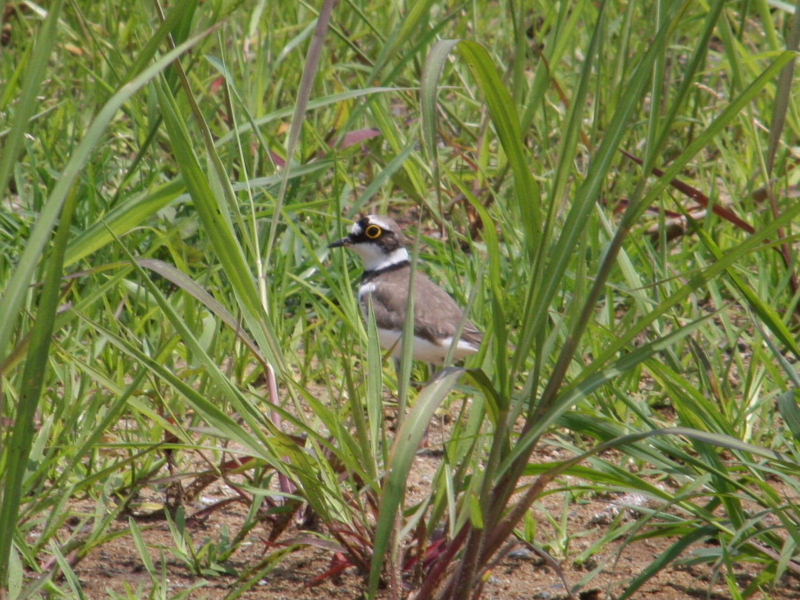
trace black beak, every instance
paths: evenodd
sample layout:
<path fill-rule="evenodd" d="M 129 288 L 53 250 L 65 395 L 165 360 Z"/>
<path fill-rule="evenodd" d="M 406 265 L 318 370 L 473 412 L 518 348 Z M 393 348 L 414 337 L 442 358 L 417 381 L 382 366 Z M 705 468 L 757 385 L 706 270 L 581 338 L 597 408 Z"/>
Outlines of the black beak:
<path fill-rule="evenodd" d="M 328 248 L 334 248 L 348 246 L 352 244 L 352 240 L 349 236 L 344 238 L 343 238 L 330 244 L 329 244 Z"/>

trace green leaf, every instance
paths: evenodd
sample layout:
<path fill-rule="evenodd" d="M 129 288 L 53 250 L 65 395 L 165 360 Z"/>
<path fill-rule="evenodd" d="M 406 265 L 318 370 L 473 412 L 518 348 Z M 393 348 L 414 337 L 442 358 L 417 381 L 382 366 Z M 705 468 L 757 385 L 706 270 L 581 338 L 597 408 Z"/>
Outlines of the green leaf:
<path fill-rule="evenodd" d="M 29 62 L 24 71 L 21 95 L 14 109 L 14 120 L 4 142 L 0 159 L 0 190 L 7 190 L 14 165 L 19 158 L 26 131 L 29 126 L 29 121 L 34 112 L 40 105 L 37 96 L 51 56 L 53 46 L 58 38 L 57 28 L 64 0 L 55 0 L 49 7 L 46 18 L 36 36 L 36 43 Z M 3 344 L 0 342 L 0 356 L 3 356 Z M 4 23 L 5 16 L 0 14 L 0 23 Z M 0 11 L 5 10 L 5 2 L 0 7 Z M 10 13 L 14 11 L 10 6 Z"/>
<path fill-rule="evenodd" d="M 10 552 L 16 529 L 19 507 L 24 491 L 24 478 L 29 466 L 29 460 L 34 434 L 34 421 L 47 374 L 56 313 L 60 296 L 64 254 L 77 201 L 77 194 L 72 194 L 65 202 L 59 225 L 53 240 L 53 249 L 45 264 L 45 275 L 33 326 L 31 344 L 22 373 L 21 395 L 18 400 L 14 417 L 14 425 L 8 439 L 5 457 L 6 468 L 2 501 L 0 505 L 0 530 L 6 533 L 0 537 L 0 590 L 8 586 Z"/>
<path fill-rule="evenodd" d="M 792 390 L 784 393 L 778 399 L 778 409 L 787 426 L 797 440 L 800 440 L 800 406 L 797 401 L 798 395 L 797 390 Z"/>
<path fill-rule="evenodd" d="M 92 122 L 83 138 L 73 153 L 39 214 L 35 225 L 28 238 L 25 248 L 13 274 L 0 297 L 0 357 L 5 357 L 11 334 L 38 262 L 64 203 L 79 175 L 90 159 L 94 150 L 101 142 L 106 129 L 121 107 L 143 87 L 170 65 L 173 61 L 196 45 L 211 32 L 207 31 L 186 41 L 169 52 L 116 92 L 106 103 Z"/>
<path fill-rule="evenodd" d="M 448 367 L 420 392 L 414 407 L 404 420 L 396 435 L 386 469 L 387 475 L 382 495 L 372 555 L 368 585 L 369 597 L 374 598 L 377 592 L 386 555 L 394 550 L 391 546 L 397 513 L 403 504 L 408 476 L 418 449 L 433 415 L 441 403 L 454 388 L 464 373 L 463 369 Z"/>

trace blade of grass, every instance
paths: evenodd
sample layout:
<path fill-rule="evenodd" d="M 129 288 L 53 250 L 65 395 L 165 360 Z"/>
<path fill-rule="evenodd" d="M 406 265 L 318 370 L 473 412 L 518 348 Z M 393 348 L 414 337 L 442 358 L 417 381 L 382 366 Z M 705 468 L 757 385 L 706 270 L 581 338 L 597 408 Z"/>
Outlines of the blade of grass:
<path fill-rule="evenodd" d="M 789 106 L 789 101 L 793 94 L 793 77 L 795 60 L 791 60 L 785 66 L 780 74 L 774 107 L 773 118 L 770 128 L 770 135 L 767 153 L 767 173 L 772 174 L 776 154 L 785 127 L 786 117 Z M 786 50 L 796 52 L 800 43 L 800 1 L 796 1 L 791 19 L 791 28 L 786 43 Z"/>
<path fill-rule="evenodd" d="M 392 448 L 386 470 L 388 474 L 381 497 L 380 510 L 376 530 L 368 583 L 368 597 L 374 598 L 377 592 L 385 559 L 388 553 L 393 551 L 390 547 L 397 513 L 403 503 L 408 476 L 415 456 L 430 421 L 436 409 L 455 386 L 464 373 L 463 369 L 448 367 L 430 384 L 422 390 L 415 405 L 404 421 L 397 433 Z"/>
<path fill-rule="evenodd" d="M 30 64 L 24 71 L 21 94 L 14 108 L 14 119 L 5 141 L 0 159 L 0 190 L 7 190 L 12 171 L 21 151 L 24 138 L 31 117 L 40 106 L 37 96 L 51 56 L 53 46 L 58 38 L 57 29 L 59 18 L 63 4 L 63 0 L 57 0 L 49 6 L 48 13 L 36 37 L 36 42 L 30 60 Z M 0 20 L 4 13 L 4 6 L 0 4 Z M 3 356 L 3 346 L 0 342 L 0 356 Z"/>
<path fill-rule="evenodd" d="M 139 75 L 122 87 L 108 100 L 92 122 L 84 137 L 75 149 L 38 216 L 36 223 L 27 240 L 25 248 L 0 300 L 0 357 L 5 356 L 12 331 L 15 326 L 28 286 L 33 278 L 37 263 L 64 202 L 77 178 L 90 159 L 95 148 L 99 145 L 108 126 L 121 107 L 143 87 L 170 65 L 173 61 L 196 45 L 212 32 L 208 30 L 190 39 L 166 54 Z"/>
<path fill-rule="evenodd" d="M 264 316 L 264 310 L 258 290 L 240 243 L 237 238 L 230 218 L 229 207 L 214 191 L 209 180 L 209 173 L 201 167 L 185 121 L 169 88 L 162 81 L 158 89 L 164 120 L 178 164 L 206 233 L 209 237 L 219 260 L 229 280 L 250 333 L 254 337 L 272 365 L 277 366 L 279 373 L 285 370 L 283 354 L 271 323 Z M 217 169 L 211 171 L 221 178 L 216 181 L 225 189 L 230 188 L 225 173 Z M 216 165 L 219 161 L 218 156 L 216 160 L 210 159 Z M 210 151 L 215 152 L 212 145 Z"/>
<path fill-rule="evenodd" d="M 305 115 L 311 95 L 313 84 L 318 72 L 321 60 L 323 46 L 328 33 L 333 11 L 339 0 L 325 0 L 319 15 L 312 42 L 308 51 L 299 87 L 292 119 L 287 139 L 287 167 L 284 171 L 268 236 L 264 264 L 270 264 L 270 258 L 274 248 L 277 229 L 286 195 L 289 177 L 288 165 L 291 164 L 299 142 Z"/>
<path fill-rule="evenodd" d="M 65 199 L 58 227 L 54 236 L 52 252 L 45 264 L 45 275 L 32 332 L 31 346 L 23 369 L 21 392 L 10 437 L 7 441 L 4 460 L 6 467 L 2 504 L 0 508 L 0 528 L 5 534 L 0 537 L 0 590 L 8 588 L 9 556 L 16 531 L 19 508 L 24 489 L 23 484 L 34 434 L 34 419 L 45 382 L 50 350 L 54 331 L 53 326 L 60 296 L 64 254 L 77 201 L 77 192 Z"/>
<path fill-rule="evenodd" d="M 653 561 L 638 575 L 634 579 L 625 590 L 619 600 L 624 600 L 631 597 L 637 591 L 652 577 L 662 571 L 669 564 L 676 559 L 691 545 L 705 538 L 709 537 L 713 538 L 717 532 L 716 527 L 701 527 L 679 539 Z"/>

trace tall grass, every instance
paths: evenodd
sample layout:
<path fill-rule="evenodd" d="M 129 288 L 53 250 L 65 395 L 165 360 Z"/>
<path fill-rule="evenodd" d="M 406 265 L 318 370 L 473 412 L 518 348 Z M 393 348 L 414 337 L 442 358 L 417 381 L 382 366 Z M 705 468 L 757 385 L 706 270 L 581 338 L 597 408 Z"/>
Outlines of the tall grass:
<path fill-rule="evenodd" d="M 365 594 L 425 598 L 481 597 L 487 572 L 518 543 L 541 545 L 532 509 L 550 484 L 569 473 L 592 493 L 638 491 L 658 501 L 634 526 L 617 525 L 604 540 L 666 537 L 672 548 L 617 592 L 627 598 L 675 561 L 707 563 L 735 598 L 750 597 L 800 573 L 798 494 L 798 338 L 796 147 L 798 129 L 792 69 L 800 12 L 778 3 L 507 3 L 446 6 L 428 1 L 384 8 L 360 2 L 285 5 L 257 2 L 181 2 L 165 11 L 146 5 L 15 4 L 6 14 L 10 38 L 0 60 L 2 132 L 0 363 L 3 492 L 0 535 L 0 585 L 8 598 L 80 594 L 80 562 L 107 542 L 129 534 L 152 579 L 152 593 L 168 594 L 160 567 L 152 562 L 133 507 L 146 489 L 161 493 L 177 556 L 199 577 L 226 577 L 233 553 L 261 526 L 276 549 L 238 574 L 232 597 L 245 592 L 294 551 L 311 544 L 345 557 L 319 580 L 353 567 L 363 576 Z M 483 350 L 463 367 L 450 367 L 416 391 L 410 381 L 427 379 L 408 359 L 398 373 L 386 368 L 374 323 L 362 321 L 353 293 L 357 270 L 345 255 L 329 256 L 326 247 L 361 210 L 402 216 L 425 264 L 488 333 Z M 199 548 L 184 517 L 200 491 L 212 481 L 228 482 L 250 514 L 230 539 Z M 421 499 L 405 493 L 422 440 L 437 411 L 451 415 L 437 472 Z M 542 464 L 541 444 L 560 446 L 573 458 Z M 294 518 L 309 512 L 323 525 L 313 534 L 294 529 Z M 665 233 L 674 220 L 685 227 L 676 240 Z M 95 503 L 91 514 L 77 511 L 78 498 Z M 128 530 L 111 527 L 127 516 Z M 719 545 L 697 549 L 710 536 Z M 742 584 L 742 564 L 753 577 Z"/>

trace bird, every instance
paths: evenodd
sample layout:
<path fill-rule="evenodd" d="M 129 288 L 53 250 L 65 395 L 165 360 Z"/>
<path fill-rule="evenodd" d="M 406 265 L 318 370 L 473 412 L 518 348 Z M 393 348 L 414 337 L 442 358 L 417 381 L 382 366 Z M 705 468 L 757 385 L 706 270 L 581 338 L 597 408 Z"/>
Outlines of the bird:
<path fill-rule="evenodd" d="M 412 270 L 407 240 L 398 224 L 387 216 L 370 214 L 359 218 L 352 227 L 348 236 L 329 244 L 329 248 L 347 247 L 357 253 L 362 260 L 365 268 L 358 290 L 358 300 L 366 320 L 372 310 L 378 330 L 380 345 L 398 359 L 403 353 L 401 339 L 406 317 Z M 454 360 L 460 360 L 479 351 L 484 335 L 475 324 L 465 318 L 463 310 L 450 295 L 419 270 L 414 270 L 414 343 L 413 358 L 436 365 L 443 365 L 453 345 L 452 356 Z M 455 340 L 460 329 L 460 337 Z"/>

